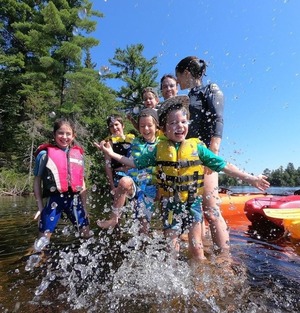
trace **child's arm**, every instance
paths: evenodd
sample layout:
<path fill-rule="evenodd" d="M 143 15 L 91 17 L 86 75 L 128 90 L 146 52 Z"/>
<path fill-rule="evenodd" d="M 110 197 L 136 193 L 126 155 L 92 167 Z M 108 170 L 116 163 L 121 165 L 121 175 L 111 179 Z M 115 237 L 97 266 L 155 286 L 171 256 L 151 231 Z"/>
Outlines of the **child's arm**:
<path fill-rule="evenodd" d="M 270 183 L 266 180 L 268 178 L 264 175 L 255 176 L 248 173 L 244 172 L 239 169 L 234 165 L 229 163 L 227 163 L 223 170 L 227 175 L 240 179 L 248 183 L 262 191 L 263 191 L 270 187 Z"/>
<path fill-rule="evenodd" d="M 219 151 L 221 142 L 221 138 L 219 137 L 212 137 L 210 143 L 209 149 L 214 153 L 217 155 L 219 155 Z"/>
<path fill-rule="evenodd" d="M 105 161 L 105 170 L 106 174 L 111 190 L 114 190 L 115 186 L 114 187 L 113 172 L 111 166 L 111 158 L 106 154 L 104 155 Z"/>
<path fill-rule="evenodd" d="M 85 180 L 83 183 L 83 188 L 80 192 L 80 196 L 83 208 L 87 217 L 88 214 L 87 213 L 87 205 L 86 207 L 87 201 L 87 191 L 85 183 Z"/>
<path fill-rule="evenodd" d="M 130 159 L 122 155 L 115 153 L 112 148 L 109 142 L 108 142 L 104 140 L 99 144 L 98 143 L 94 143 L 97 148 L 101 150 L 110 157 L 123 164 L 131 168 L 135 168 L 136 167 L 134 163 L 133 159 Z"/>
<path fill-rule="evenodd" d="M 42 194 L 41 181 L 41 177 L 39 176 L 35 176 L 34 179 L 34 183 L 33 187 L 34 191 L 34 195 L 37 203 L 38 209 L 34 217 L 34 219 L 37 219 L 40 215 L 42 211 L 44 206 L 43 207 Z"/>

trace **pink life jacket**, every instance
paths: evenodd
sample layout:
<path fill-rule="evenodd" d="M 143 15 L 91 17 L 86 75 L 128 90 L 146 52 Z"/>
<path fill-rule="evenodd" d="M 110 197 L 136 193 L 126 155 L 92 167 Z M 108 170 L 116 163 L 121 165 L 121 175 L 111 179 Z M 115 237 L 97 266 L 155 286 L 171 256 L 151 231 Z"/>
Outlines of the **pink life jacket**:
<path fill-rule="evenodd" d="M 78 146 L 73 146 L 66 152 L 56 146 L 49 144 L 44 144 L 39 146 L 35 154 L 37 154 L 42 150 L 47 150 L 48 159 L 46 167 L 50 172 L 53 177 L 53 181 L 55 182 L 55 186 L 50 186 L 47 184 L 50 192 L 57 192 L 57 191 L 61 193 L 66 192 L 71 188 L 73 192 L 79 192 L 83 189 L 84 181 L 84 169 L 83 154 L 84 152 L 82 148 Z"/>

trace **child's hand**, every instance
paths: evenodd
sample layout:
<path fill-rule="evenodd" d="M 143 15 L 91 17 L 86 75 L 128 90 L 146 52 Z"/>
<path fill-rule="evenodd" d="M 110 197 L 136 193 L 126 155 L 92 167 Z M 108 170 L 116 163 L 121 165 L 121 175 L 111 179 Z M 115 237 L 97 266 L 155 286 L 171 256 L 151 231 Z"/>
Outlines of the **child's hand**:
<path fill-rule="evenodd" d="M 95 142 L 94 143 L 95 146 L 104 153 L 110 156 L 110 153 L 114 152 L 113 151 L 113 150 L 109 141 L 106 141 L 104 140 L 99 143 L 101 144 L 99 144 Z"/>
<path fill-rule="evenodd" d="M 266 180 L 268 178 L 264 175 L 258 175 L 255 179 L 253 183 L 253 187 L 254 186 L 260 190 L 263 191 L 270 187 L 270 183 Z"/>

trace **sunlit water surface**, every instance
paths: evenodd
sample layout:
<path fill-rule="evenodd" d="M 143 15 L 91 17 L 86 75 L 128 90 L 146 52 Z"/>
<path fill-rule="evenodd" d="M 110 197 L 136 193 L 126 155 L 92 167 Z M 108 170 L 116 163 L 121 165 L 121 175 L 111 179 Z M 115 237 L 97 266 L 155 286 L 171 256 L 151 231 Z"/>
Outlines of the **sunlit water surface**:
<path fill-rule="evenodd" d="M 127 214 L 128 221 L 119 232 L 108 233 L 99 231 L 95 225 L 95 220 L 107 210 L 106 200 L 94 194 L 89 198 L 92 227 L 96 235 L 86 241 L 81 241 L 68 222 L 61 222 L 45 257 L 39 262 L 39 266 L 30 266 L 28 253 L 37 233 L 37 223 L 32 219 L 36 209 L 33 197 L 21 198 L 0 198 L 0 312 L 171 312 L 300 312 L 300 249 L 298 243 L 292 242 L 287 238 L 267 242 L 259 238 L 254 239 L 247 234 L 248 226 L 243 218 L 234 224 L 230 223 L 231 231 L 231 247 L 233 264 L 221 263 L 212 256 L 209 237 L 206 243 L 208 261 L 196 268 L 189 266 L 183 241 L 183 253 L 177 261 L 169 257 L 165 249 L 165 242 L 160 231 L 158 219 L 154 224 L 151 238 L 136 236 L 137 226 Z"/>

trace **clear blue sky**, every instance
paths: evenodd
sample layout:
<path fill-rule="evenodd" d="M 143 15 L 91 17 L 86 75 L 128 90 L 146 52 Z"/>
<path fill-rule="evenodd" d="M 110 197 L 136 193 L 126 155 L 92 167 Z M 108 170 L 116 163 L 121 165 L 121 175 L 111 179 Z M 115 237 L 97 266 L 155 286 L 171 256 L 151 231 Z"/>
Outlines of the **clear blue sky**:
<path fill-rule="evenodd" d="M 206 60 L 209 65 L 204 82 L 211 81 L 218 83 L 225 95 L 225 117 L 224 135 L 220 153 L 225 159 L 250 172 L 258 174 L 267 168 L 273 170 L 292 162 L 296 168 L 300 167 L 300 23 L 299 15 L 300 9 L 300 0 L 93 0 L 93 7 L 104 14 L 104 18 L 98 20 L 97 30 L 91 35 L 100 40 L 100 45 L 92 50 L 92 58 L 98 67 L 109 65 L 108 60 L 114 56 L 116 48 L 124 48 L 128 45 L 141 43 L 145 46 L 144 54 L 146 58 L 158 57 L 159 80 L 164 73 L 174 73 L 174 68 L 181 59 L 189 55 L 195 55 Z M 180 91 L 182 95 L 188 91 Z"/>

